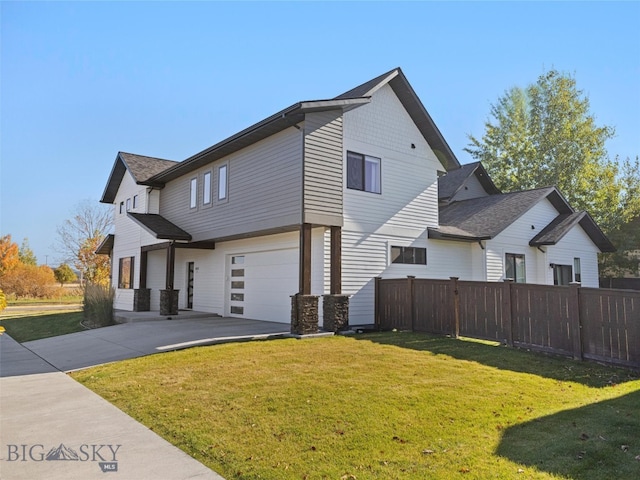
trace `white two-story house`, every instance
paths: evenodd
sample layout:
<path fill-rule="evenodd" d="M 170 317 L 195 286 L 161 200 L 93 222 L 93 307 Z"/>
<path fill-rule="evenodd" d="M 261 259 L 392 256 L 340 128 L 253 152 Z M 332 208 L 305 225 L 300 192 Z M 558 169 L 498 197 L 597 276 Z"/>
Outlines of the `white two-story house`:
<path fill-rule="evenodd" d="M 497 201 L 517 194 L 499 194 L 482 168 L 463 169 L 399 67 L 334 98 L 299 102 L 180 162 L 119 152 L 101 200 L 114 205 L 115 229 L 98 251 L 111 254 L 115 308 L 127 310 L 166 310 L 187 309 L 287 323 L 292 319 L 291 295 L 349 297 L 348 312 L 350 324 L 374 323 L 374 277 L 408 276 L 498 281 L 508 277 L 534 283 L 553 283 L 556 276 L 566 284 L 568 271 L 557 273 L 552 265 L 572 265 L 571 279 L 597 285 L 597 253 L 612 247 L 588 215 L 574 212 L 554 188 L 510 202 Z M 472 209 L 485 202 L 504 205 L 500 207 Z M 506 216 L 495 226 L 496 215 Z M 471 217 L 479 221 L 463 223 Z"/>

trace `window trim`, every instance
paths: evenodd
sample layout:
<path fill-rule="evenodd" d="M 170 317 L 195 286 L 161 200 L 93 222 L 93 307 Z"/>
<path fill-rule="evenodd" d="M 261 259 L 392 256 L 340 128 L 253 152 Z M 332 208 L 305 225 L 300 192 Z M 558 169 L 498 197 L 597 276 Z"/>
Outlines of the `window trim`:
<path fill-rule="evenodd" d="M 212 196 L 213 190 L 212 191 L 213 181 L 213 174 L 210 170 L 203 173 L 203 182 L 202 201 L 203 205 L 207 205 L 207 206 L 212 204 L 213 194 Z"/>
<path fill-rule="evenodd" d="M 217 190 L 217 203 L 223 203 L 228 202 L 229 196 L 229 163 L 223 163 L 216 168 Z M 224 178 L 221 173 L 224 170 Z"/>
<path fill-rule="evenodd" d="M 137 194 L 133 196 L 132 204 L 132 208 L 135 209 L 138 207 L 138 196 Z"/>
<path fill-rule="evenodd" d="M 133 289 L 134 287 L 135 256 L 131 256 L 127 257 L 123 257 L 119 258 L 118 271 L 118 289 Z M 129 263 L 128 269 L 129 267 L 128 277 L 125 282 L 123 273 L 125 270 L 125 263 Z"/>
<path fill-rule="evenodd" d="M 197 176 L 191 178 L 189 182 L 189 206 L 190 210 L 197 209 L 197 198 L 198 184 L 198 180 Z"/>
<path fill-rule="evenodd" d="M 573 262 L 573 278 L 574 282 L 579 283 L 581 283 L 581 258 L 579 257 L 574 257 Z"/>
<path fill-rule="evenodd" d="M 526 283 L 526 259 L 525 254 L 509 253 L 505 253 L 504 258 L 504 275 L 505 279 L 510 279 L 517 283 Z M 523 270 L 522 281 L 519 281 L 517 265 L 515 260 L 520 258 L 522 259 L 522 268 Z M 507 273 L 507 268 L 509 264 L 509 259 L 513 259 L 513 266 L 514 274 L 515 278 L 509 277 Z"/>
<path fill-rule="evenodd" d="M 127 198 L 126 201 L 126 210 L 127 212 L 131 210 L 131 198 Z"/>
<path fill-rule="evenodd" d="M 352 190 L 361 191 L 381 195 L 382 193 L 382 158 L 355 152 L 347 149 L 346 156 L 346 188 Z M 349 165 L 350 159 L 353 160 L 357 159 L 362 162 L 361 167 L 361 176 L 362 186 L 354 185 L 353 181 L 350 182 L 350 170 Z M 371 185 L 367 186 L 367 164 L 370 164 L 374 162 L 377 166 L 377 188 L 373 188 Z"/>
<path fill-rule="evenodd" d="M 406 246 L 390 245 L 390 264 L 407 265 L 427 265 L 427 247 Z M 417 258 L 416 255 L 417 251 L 424 252 L 423 263 L 421 258 Z M 400 249 L 398 255 L 394 257 L 394 249 Z M 411 261 L 404 261 L 409 259 L 410 256 Z"/>

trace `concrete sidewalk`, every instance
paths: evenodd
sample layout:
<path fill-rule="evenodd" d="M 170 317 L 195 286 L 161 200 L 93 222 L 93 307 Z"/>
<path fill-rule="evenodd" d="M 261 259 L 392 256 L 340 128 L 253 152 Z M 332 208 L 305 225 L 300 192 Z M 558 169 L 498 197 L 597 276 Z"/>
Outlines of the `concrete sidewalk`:
<path fill-rule="evenodd" d="M 224 480 L 220 476 L 166 441 L 91 391 L 56 369 L 6 335 L 0 336 L 1 369 L 14 357 L 20 364 L 26 374 L 0 377 L 0 477 L 4 480 L 29 480 L 38 479 L 67 480 L 104 479 L 105 473 L 110 473 L 109 478 L 123 480 L 128 479 Z"/>
<path fill-rule="evenodd" d="M 0 477 L 4 480 L 40 479 L 63 480 L 89 480 L 109 478 L 124 480 L 162 479 L 167 480 L 224 480 L 218 475 L 62 372 L 129 358 L 199 345 L 277 336 L 288 331 L 288 325 L 248 320 L 213 317 L 204 319 L 164 320 L 124 324 L 20 344 L 7 335 L 0 335 L 0 464 Z"/>

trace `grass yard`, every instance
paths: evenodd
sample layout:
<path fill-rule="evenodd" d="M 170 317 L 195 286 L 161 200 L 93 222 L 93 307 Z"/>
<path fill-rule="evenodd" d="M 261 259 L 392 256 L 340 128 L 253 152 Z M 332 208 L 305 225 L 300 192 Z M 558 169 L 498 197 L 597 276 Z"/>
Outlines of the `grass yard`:
<path fill-rule="evenodd" d="M 73 377 L 227 479 L 450 479 L 597 479 L 640 478 L 640 379 L 629 371 L 524 352 L 481 342 L 463 341 L 418 334 L 392 332 L 305 340 L 279 340 L 200 347 L 125 361 L 72 373 Z"/>
<path fill-rule="evenodd" d="M 50 311 L 46 310 L 33 310 L 5 311 L 0 314 L 0 325 L 4 327 L 7 333 L 14 339 L 20 343 L 45 338 L 81 331 L 86 329 L 79 323 L 83 320 L 83 312 L 75 309 Z"/>

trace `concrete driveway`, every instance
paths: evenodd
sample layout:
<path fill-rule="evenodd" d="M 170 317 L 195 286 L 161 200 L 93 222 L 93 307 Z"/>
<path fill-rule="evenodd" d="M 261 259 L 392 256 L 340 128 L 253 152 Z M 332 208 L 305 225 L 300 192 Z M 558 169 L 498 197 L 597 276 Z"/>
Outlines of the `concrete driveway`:
<path fill-rule="evenodd" d="M 123 324 L 20 344 L 7 335 L 0 336 L 0 478 L 8 480 L 48 479 L 53 480 L 85 480 L 111 478 L 122 480 L 164 479 L 169 480 L 225 480 L 209 469 L 62 372 L 119 360 L 199 345 L 273 337 L 288 332 L 288 325 L 239 319 L 209 317 L 207 318 L 151 321 Z"/>
<path fill-rule="evenodd" d="M 89 330 L 61 336 L 23 343 L 25 347 L 43 360 L 43 372 L 52 366 L 57 370 L 65 372 L 120 360 L 196 346 L 225 342 L 270 338 L 290 333 L 288 324 L 233 318 L 215 317 L 166 320 L 142 321 Z M 23 367 L 17 358 L 12 362 L 4 361 L 3 355 L 10 353 L 3 349 L 0 353 L 0 376 L 20 375 Z M 37 373 L 37 366 L 32 364 L 30 373 Z"/>

